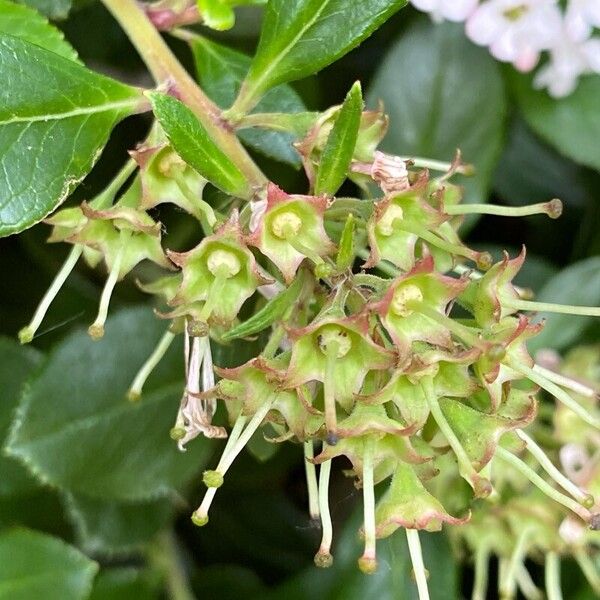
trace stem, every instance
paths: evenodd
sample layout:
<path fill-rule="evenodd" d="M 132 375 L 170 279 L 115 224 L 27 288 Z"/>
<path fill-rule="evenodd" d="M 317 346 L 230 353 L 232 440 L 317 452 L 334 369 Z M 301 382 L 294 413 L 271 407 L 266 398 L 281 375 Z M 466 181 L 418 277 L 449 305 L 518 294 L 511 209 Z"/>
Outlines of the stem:
<path fill-rule="evenodd" d="M 215 277 L 208 292 L 207 297 L 199 315 L 199 319 L 204 322 L 207 322 L 217 304 L 221 299 L 223 290 L 228 278 L 222 274 L 218 273 Z"/>
<path fill-rule="evenodd" d="M 321 464 L 319 473 L 318 492 L 319 510 L 321 518 L 322 536 L 320 547 L 315 559 L 315 563 L 319 566 L 327 567 L 332 565 L 331 549 L 333 534 L 333 527 L 329 507 L 329 484 L 332 460 L 328 460 Z"/>
<path fill-rule="evenodd" d="M 587 581 L 596 593 L 600 595 L 600 577 L 593 562 L 588 554 L 582 549 L 575 550 L 574 556 Z"/>
<path fill-rule="evenodd" d="M 149 563 L 153 565 L 165 574 L 169 598 L 172 600 L 195 600 L 196 598 L 191 589 L 184 569 L 181 561 L 180 554 L 175 536 L 172 532 L 164 532 L 159 534 L 155 543 L 150 546 L 148 554 Z"/>
<path fill-rule="evenodd" d="M 537 587 L 532 579 L 530 574 L 524 564 L 521 565 L 516 574 L 517 583 L 521 591 L 527 600 L 543 600 L 544 597 L 541 591 Z"/>
<path fill-rule="evenodd" d="M 409 302 L 407 307 L 415 311 L 420 313 L 439 324 L 445 327 L 458 338 L 474 347 L 485 349 L 485 346 L 481 339 L 466 326 L 451 318 L 439 312 L 423 302 Z"/>
<path fill-rule="evenodd" d="M 278 324 L 272 332 L 266 345 L 261 354 L 266 358 L 273 358 L 279 347 L 281 342 L 284 337 L 286 332 L 284 327 Z"/>
<path fill-rule="evenodd" d="M 429 595 L 427 583 L 427 573 L 423 561 L 421 546 L 417 529 L 406 529 L 407 541 L 418 592 L 419 600 L 429 600 Z"/>
<path fill-rule="evenodd" d="M 548 312 L 581 316 L 585 316 L 600 317 L 600 307 L 594 307 L 567 305 L 523 300 L 512 298 L 503 298 L 502 303 L 508 307 L 513 309 L 527 311 Z"/>
<path fill-rule="evenodd" d="M 425 168 L 442 172 L 447 172 L 453 167 L 452 163 L 420 157 L 397 157 L 403 161 L 410 161 L 412 165 L 418 168 Z M 459 165 L 455 172 L 467 175 L 473 174 L 473 165 Z"/>
<path fill-rule="evenodd" d="M 549 202 L 517 207 L 513 207 L 485 204 L 473 204 L 453 205 L 445 206 L 443 210 L 446 214 L 453 215 L 476 214 L 484 214 L 511 217 L 519 217 L 540 214 L 546 214 L 552 218 L 557 218 L 562 213 L 562 203 L 558 200 L 553 200 Z"/>
<path fill-rule="evenodd" d="M 96 210 L 100 210 L 109 206 L 113 203 L 117 194 L 138 166 L 134 159 L 129 158 L 108 186 L 99 194 L 95 198 L 89 202 L 89 205 Z"/>
<path fill-rule="evenodd" d="M 121 231 L 120 236 L 120 246 L 102 292 L 100 300 L 98 313 L 96 319 L 88 329 L 88 333 L 93 339 L 97 340 L 103 337 L 104 333 L 104 324 L 108 315 L 108 310 L 111 296 L 120 274 L 120 269 L 130 231 Z"/>
<path fill-rule="evenodd" d="M 517 365 L 511 362 L 509 366 L 518 372 L 522 374 L 538 385 L 565 405 L 587 423 L 600 430 L 600 420 L 591 414 L 577 402 L 566 392 L 555 384 L 548 380 L 536 371 L 522 364 Z"/>
<path fill-rule="evenodd" d="M 500 594 L 501 598 L 513 598 L 515 589 L 514 591 L 518 571 L 522 564 L 524 556 L 526 552 L 526 543 L 531 531 L 530 529 L 524 529 L 519 535 L 504 576 L 500 583 Z"/>
<path fill-rule="evenodd" d="M 166 353 L 174 339 L 176 335 L 167 330 L 160 340 L 152 353 L 137 373 L 128 392 L 128 396 L 129 400 L 134 401 L 138 400 L 141 396 L 143 387 L 148 377 Z"/>
<path fill-rule="evenodd" d="M 224 123 L 220 110 L 204 93 L 176 58 L 136 0 L 102 0 L 102 2 L 120 24 L 144 61 L 158 85 L 173 82 L 176 86 L 179 97 L 192 109 L 210 136 L 246 177 L 250 185 L 256 189 L 264 187 L 268 181 L 249 156 L 233 132 Z"/>
<path fill-rule="evenodd" d="M 242 432 L 242 430 L 248 418 L 240 414 L 237 419 L 227 441 L 219 462 L 215 470 L 223 475 L 226 473 L 225 461 L 238 441 Z M 209 487 L 205 493 L 201 504 L 192 516 L 192 520 L 199 526 L 205 525 L 208 521 L 208 513 L 218 487 Z"/>
<path fill-rule="evenodd" d="M 555 489 L 550 485 L 532 469 L 517 457 L 500 446 L 496 447 L 496 455 L 502 460 L 510 464 L 523 475 L 544 494 L 572 511 L 585 521 L 587 522 L 591 516 L 589 511 L 574 500 Z"/>
<path fill-rule="evenodd" d="M 325 422 L 329 440 L 333 445 L 337 439 L 337 418 L 336 403 L 334 391 L 335 373 L 335 364 L 337 359 L 339 346 L 337 342 L 332 340 L 327 344 L 326 351 L 326 362 L 324 382 L 324 394 Z"/>
<path fill-rule="evenodd" d="M 401 273 L 401 271 L 391 264 L 385 261 L 380 261 L 375 268 L 387 275 L 393 278 L 398 277 Z M 366 250 L 360 249 L 362 250 L 358 250 L 357 255 L 364 260 L 368 260 L 369 254 Z"/>
<path fill-rule="evenodd" d="M 472 595 L 472 600 L 486 600 L 487 594 L 489 571 L 489 567 L 490 551 L 485 547 L 478 547 L 475 552 L 475 569 L 474 585 Z"/>
<path fill-rule="evenodd" d="M 562 595 L 560 580 L 560 561 L 557 553 L 553 552 L 548 552 L 546 556 L 545 565 L 545 581 L 547 596 L 548 600 L 562 600 L 563 596 Z"/>
<path fill-rule="evenodd" d="M 363 503 L 364 525 L 365 545 L 363 554 L 359 561 L 359 566 L 363 572 L 370 574 L 375 572 L 377 567 L 376 558 L 376 532 L 375 509 L 374 478 L 374 441 L 372 437 L 365 441 L 365 449 L 363 457 Z"/>
<path fill-rule="evenodd" d="M 30 323 L 19 331 L 19 339 L 22 344 L 31 342 L 36 332 L 44 318 L 51 304 L 64 284 L 66 280 L 74 268 L 83 251 L 83 246 L 78 244 L 72 248 L 61 268 L 53 280 L 49 288 L 44 295 L 37 308 Z"/>
<path fill-rule="evenodd" d="M 197 197 L 187 183 L 184 177 L 181 174 L 177 173 L 171 175 L 177 184 L 181 192 L 189 203 L 189 209 L 192 215 L 196 217 L 201 222 L 205 235 L 210 235 L 213 231 L 213 227 L 217 220 L 214 211 L 211 206 L 200 197 Z"/>
<path fill-rule="evenodd" d="M 432 415 L 436 423 L 451 447 L 457 459 L 461 474 L 473 488 L 479 477 L 462 445 L 446 419 L 435 395 L 432 380 L 431 378 L 422 378 L 421 387 L 424 393 Z"/>
<path fill-rule="evenodd" d="M 555 482 L 580 503 L 586 507 L 593 506 L 594 502 L 592 498 L 580 489 L 563 474 L 555 466 L 542 449 L 536 443 L 532 438 L 527 435 L 524 431 L 517 429 L 515 432 L 526 444 L 528 450 L 538 461 L 542 467 L 546 472 Z"/>
<path fill-rule="evenodd" d="M 314 458 L 314 448 L 312 440 L 306 440 L 303 445 L 304 446 L 305 470 L 308 493 L 309 507 L 309 512 L 311 519 L 318 519 L 320 515 L 319 509 L 318 484 L 315 464 L 310 460 Z"/>
<path fill-rule="evenodd" d="M 597 394 L 594 389 L 571 378 L 536 364 L 535 363 L 533 370 L 537 372 L 555 384 L 560 385 L 578 394 L 591 398 L 595 398 Z"/>

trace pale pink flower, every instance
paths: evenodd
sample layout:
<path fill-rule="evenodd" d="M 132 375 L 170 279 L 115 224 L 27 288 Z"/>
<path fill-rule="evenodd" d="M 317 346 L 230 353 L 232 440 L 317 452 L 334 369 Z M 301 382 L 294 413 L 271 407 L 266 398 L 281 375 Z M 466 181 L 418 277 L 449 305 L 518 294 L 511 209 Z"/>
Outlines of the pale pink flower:
<path fill-rule="evenodd" d="M 590 36 L 593 28 L 596 27 L 600 28 L 600 0 L 569 0 L 565 14 L 565 27 L 569 35 L 572 40 L 582 41 Z"/>
<path fill-rule="evenodd" d="M 432 19 L 437 22 L 445 20 L 460 22 L 466 20 L 478 4 L 479 0 L 411 0 L 411 3 L 419 10 L 430 14 Z"/>
<path fill-rule="evenodd" d="M 537 73 L 533 83 L 536 88 L 547 88 L 550 95 L 556 98 L 565 97 L 572 93 L 576 87 L 580 76 L 592 73 L 600 73 L 600 38 L 578 40 L 573 38 L 568 32 L 565 25 L 564 33 L 550 51 L 550 60 Z"/>
<path fill-rule="evenodd" d="M 537 64 L 541 51 L 553 47 L 562 33 L 562 16 L 555 0 L 489 0 L 480 5 L 469 18 L 466 24 L 466 33 L 473 42 L 479 45 L 488 46 L 492 55 L 498 60 L 511 63 L 519 70 L 525 72 L 532 70 Z"/>

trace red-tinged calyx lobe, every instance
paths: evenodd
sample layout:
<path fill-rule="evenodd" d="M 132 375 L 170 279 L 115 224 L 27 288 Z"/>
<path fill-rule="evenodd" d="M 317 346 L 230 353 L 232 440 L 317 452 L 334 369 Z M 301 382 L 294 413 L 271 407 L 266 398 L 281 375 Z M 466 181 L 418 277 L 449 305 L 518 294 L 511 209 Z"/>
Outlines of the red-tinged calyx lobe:
<path fill-rule="evenodd" d="M 322 264 L 326 258 L 334 255 L 336 248 L 326 234 L 323 219 L 329 200 L 325 197 L 289 195 L 273 184 L 269 184 L 267 191 L 266 204 L 259 219 L 252 224 L 253 230 L 247 238 L 247 244 L 256 247 L 275 264 L 288 284 L 293 279 L 301 263 L 306 259 L 317 265 Z"/>

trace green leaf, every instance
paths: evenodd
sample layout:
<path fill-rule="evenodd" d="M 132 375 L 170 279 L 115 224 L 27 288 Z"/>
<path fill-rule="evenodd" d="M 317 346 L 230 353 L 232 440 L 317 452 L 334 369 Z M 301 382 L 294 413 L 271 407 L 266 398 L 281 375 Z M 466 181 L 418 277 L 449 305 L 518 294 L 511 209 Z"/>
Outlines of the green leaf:
<path fill-rule="evenodd" d="M 566 98 L 556 99 L 549 96 L 546 91 L 533 89 L 532 76 L 522 75 L 515 72 L 510 74 L 510 82 L 523 116 L 533 130 L 562 154 L 581 164 L 600 170 L 600 148 L 597 141 L 600 136 L 600 115 L 597 108 L 600 103 L 600 78 L 596 76 L 582 78 L 576 90 Z"/>
<path fill-rule="evenodd" d="M 222 337 L 223 341 L 230 341 L 236 339 L 253 335 L 268 327 L 276 321 L 282 318 L 287 310 L 295 303 L 304 284 L 305 278 L 302 273 L 297 276 L 289 287 L 268 301 L 264 307 L 247 320 L 237 325 L 225 333 Z"/>
<path fill-rule="evenodd" d="M 266 9 L 258 48 L 248 75 L 232 110 L 233 114 L 247 113 L 267 90 L 278 84 L 300 79 L 312 74 L 332 63 L 358 45 L 397 11 L 406 5 L 407 0 L 363 0 L 359 1 L 337 0 L 270 0 Z"/>
<path fill-rule="evenodd" d="M 18 404 L 23 385 L 32 372 L 41 363 L 42 355 L 30 347 L 23 347 L 13 340 L 8 338 L 0 338 L 0 386 L 1 393 L 0 410 L 0 449 L 3 445 L 6 437 L 15 411 Z M 19 495 L 30 491 L 36 488 L 37 484 L 25 468 L 12 458 L 0 454 L 0 497 Z"/>
<path fill-rule="evenodd" d="M 37 598 L 48 600 L 82 600 L 88 597 L 98 566 L 74 548 L 56 538 L 24 529 L 16 529 L 0 535 L 0 600 L 30 600 Z"/>
<path fill-rule="evenodd" d="M 6 0 L 0 0 L 0 33 L 17 37 L 31 43 L 35 44 L 71 60 L 78 61 L 76 50 L 64 39 L 63 33 L 48 23 L 48 21 L 36 11 L 22 5 Z"/>
<path fill-rule="evenodd" d="M 159 600 L 160 596 L 160 577 L 158 573 L 148 570 L 142 570 L 129 567 L 127 568 L 113 568 L 101 571 L 97 577 L 89 600 Z"/>
<path fill-rule="evenodd" d="M 73 61 L 24 40 L 0 34 L 0 74 L 3 84 L 0 94 L 0 169 L 3 173 L 3 184 L 0 190 L 0 236 L 18 232 L 38 222 L 62 202 L 90 170 L 107 140 L 111 130 L 118 121 L 140 109 L 142 97 L 139 91 L 91 71 Z"/>
<path fill-rule="evenodd" d="M 145 502 L 128 503 L 100 500 L 81 494 L 64 494 L 67 512 L 74 526 L 79 545 L 88 553 L 107 556 L 128 555 L 139 551 L 162 529 L 167 525 L 174 513 L 172 503 L 167 497 Z"/>
<path fill-rule="evenodd" d="M 457 177 L 453 179 L 465 187 L 466 202 L 484 202 L 487 198 L 491 178 L 502 144 L 506 104 L 503 82 L 498 65 L 485 49 L 474 46 L 465 37 L 461 26 L 450 24 L 435 25 L 424 19 L 418 19 L 403 35 L 388 53 L 369 90 L 368 100 L 372 105 L 382 98 L 390 118 L 390 129 L 382 144 L 384 149 L 395 154 L 411 157 L 417 156 L 451 161 L 457 148 L 461 149 L 464 160 L 475 165 L 475 177 Z"/>
<path fill-rule="evenodd" d="M 354 153 L 359 130 L 363 105 L 362 93 L 360 83 L 356 82 L 348 93 L 333 126 L 326 143 L 321 158 L 315 186 L 315 195 L 323 194 L 334 195 L 347 177 L 348 170 Z"/>
<path fill-rule="evenodd" d="M 575 305 L 600 306 L 600 257 L 593 257 L 575 263 L 565 268 L 547 282 L 536 297 L 535 301 Z M 529 350 L 533 352 L 545 347 L 561 350 L 578 340 L 585 328 L 592 322 L 594 318 L 561 314 L 540 313 L 540 317 L 546 318 L 545 327 L 539 335 L 531 339 L 528 343 Z"/>
<path fill-rule="evenodd" d="M 168 95 L 156 92 L 148 93 L 155 114 L 176 152 L 193 168 L 201 175 L 221 190 L 232 195 L 245 198 L 250 197 L 252 193 L 243 175 L 235 165 L 210 137 L 202 125 L 190 109 L 180 101 Z"/>
<path fill-rule="evenodd" d="M 200 36 L 192 36 L 189 41 L 193 53 L 199 81 L 208 96 L 222 108 L 227 108 L 233 103 L 239 91 L 240 86 L 250 67 L 251 60 L 249 56 L 216 43 Z M 285 132 L 249 129 L 238 132 L 240 139 L 248 146 L 267 156 L 299 168 L 301 163 L 298 153 L 292 146 L 295 137 Z M 280 85 L 269 91 L 256 106 L 255 112 L 268 113 L 274 112 L 299 113 L 306 111 L 305 105 L 297 93 L 289 85 Z"/>
<path fill-rule="evenodd" d="M 27 5 L 37 10 L 52 19 L 64 19 L 67 17 L 72 5 L 72 0 L 18 0 L 19 3 Z"/>
<path fill-rule="evenodd" d="M 187 453 L 179 453 L 169 435 L 177 410 L 182 389 L 182 359 L 177 348 L 172 348 L 154 371 L 145 388 L 149 393 L 137 404 L 124 399 L 132 380 L 164 332 L 164 327 L 147 308 L 123 310 L 108 321 L 105 338 L 95 343 L 82 331 L 74 332 L 58 345 L 44 366 L 31 381 L 21 403 L 7 446 L 8 453 L 24 462 L 40 480 L 73 492 L 95 497 L 124 501 L 148 500 L 168 493 L 186 483 L 202 466 L 210 447 L 206 441 L 200 439 L 191 444 Z"/>
<path fill-rule="evenodd" d="M 494 176 L 494 189 L 506 203 L 516 206 L 546 201 L 555 197 L 559 198 L 568 206 L 583 207 L 588 200 L 589 193 L 585 179 L 585 169 L 568 160 L 540 140 L 522 119 L 516 119 L 509 131 L 508 139 Z"/>

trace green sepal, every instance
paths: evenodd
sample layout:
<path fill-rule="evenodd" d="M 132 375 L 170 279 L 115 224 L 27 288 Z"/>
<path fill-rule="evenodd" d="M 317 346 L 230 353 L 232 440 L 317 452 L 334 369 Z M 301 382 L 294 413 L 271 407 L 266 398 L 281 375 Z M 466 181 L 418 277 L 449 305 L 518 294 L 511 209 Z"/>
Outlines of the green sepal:
<path fill-rule="evenodd" d="M 452 517 L 434 496 L 428 492 L 411 466 L 405 463 L 399 462 L 388 489 L 376 507 L 375 516 L 377 527 L 377 538 L 383 538 L 388 537 L 400 527 L 419 529 L 430 531 L 439 531 L 444 523 L 455 525 L 461 525 L 468 521 L 470 514 L 462 518 Z"/>

